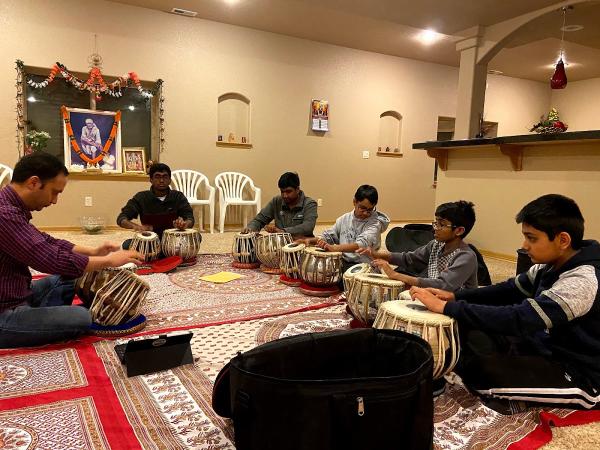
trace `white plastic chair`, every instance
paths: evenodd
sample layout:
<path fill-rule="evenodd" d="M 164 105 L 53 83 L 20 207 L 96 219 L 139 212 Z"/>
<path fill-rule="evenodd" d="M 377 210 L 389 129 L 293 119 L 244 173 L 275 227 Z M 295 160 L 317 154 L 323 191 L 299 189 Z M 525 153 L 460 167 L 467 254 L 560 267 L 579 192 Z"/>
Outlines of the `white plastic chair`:
<path fill-rule="evenodd" d="M 209 183 L 208 178 L 203 174 L 199 172 L 191 170 L 173 170 L 171 176 L 171 182 L 175 190 L 181 191 L 186 197 L 191 206 L 200 206 L 199 223 L 199 230 L 203 229 L 203 219 L 202 210 L 204 205 L 208 205 L 210 214 L 210 232 L 213 233 L 214 229 L 215 190 Z M 198 191 L 204 182 L 209 193 L 208 199 L 198 199 Z"/>
<path fill-rule="evenodd" d="M 261 208 L 261 188 L 255 187 L 251 178 L 244 174 L 235 172 L 221 172 L 215 178 L 215 185 L 219 192 L 220 214 L 220 220 L 219 225 L 220 229 L 220 233 L 224 233 L 224 225 L 227 206 L 232 205 L 243 205 L 241 206 L 255 205 L 257 215 Z M 254 193 L 254 200 L 243 200 L 243 191 L 247 185 Z M 243 218 L 243 222 L 244 229 L 247 225 L 247 216 L 244 212 Z"/>
<path fill-rule="evenodd" d="M 8 166 L 5 165 L 0 163 L 0 187 L 1 187 L 5 184 L 6 184 L 10 183 L 13 173 L 13 169 Z"/>

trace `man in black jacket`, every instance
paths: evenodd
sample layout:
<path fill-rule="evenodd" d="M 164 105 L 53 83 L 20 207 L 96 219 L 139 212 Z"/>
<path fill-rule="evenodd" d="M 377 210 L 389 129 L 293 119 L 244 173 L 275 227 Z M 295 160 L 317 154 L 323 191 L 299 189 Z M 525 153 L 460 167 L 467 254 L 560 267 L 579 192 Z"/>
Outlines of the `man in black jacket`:
<path fill-rule="evenodd" d="M 516 217 L 517 223 L 521 223 L 524 240 L 523 246 L 535 264 L 527 271 L 508 281 L 487 287 L 459 291 L 455 294 L 434 289 L 411 288 L 412 297 L 422 302 L 432 311 L 445 314 L 456 319 L 460 327 L 462 354 L 457 371 L 467 385 L 481 395 L 504 399 L 548 403 L 557 405 L 598 409 L 600 405 L 600 245 L 597 241 L 583 241 L 584 220 L 577 204 L 563 195 L 549 194 L 536 199 L 525 206 Z"/>

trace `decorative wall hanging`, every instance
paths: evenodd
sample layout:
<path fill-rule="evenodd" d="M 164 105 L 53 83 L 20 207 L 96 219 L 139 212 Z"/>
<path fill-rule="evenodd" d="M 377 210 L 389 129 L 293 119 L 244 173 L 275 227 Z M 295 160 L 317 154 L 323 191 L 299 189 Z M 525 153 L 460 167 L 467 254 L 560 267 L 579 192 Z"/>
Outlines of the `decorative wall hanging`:
<path fill-rule="evenodd" d="M 123 173 L 135 173 L 146 174 L 146 168 L 145 151 L 144 147 L 128 147 L 123 149 Z"/>
<path fill-rule="evenodd" d="M 64 152 L 65 164 L 70 171 L 92 171 L 96 170 L 109 173 L 121 173 L 121 142 L 120 123 L 121 115 L 120 111 L 102 111 L 62 107 L 61 111 L 64 124 Z"/>
<path fill-rule="evenodd" d="M 312 130 L 315 131 L 329 131 L 328 126 L 328 101 L 324 100 L 319 100 L 313 99 L 311 102 L 311 108 Z"/>

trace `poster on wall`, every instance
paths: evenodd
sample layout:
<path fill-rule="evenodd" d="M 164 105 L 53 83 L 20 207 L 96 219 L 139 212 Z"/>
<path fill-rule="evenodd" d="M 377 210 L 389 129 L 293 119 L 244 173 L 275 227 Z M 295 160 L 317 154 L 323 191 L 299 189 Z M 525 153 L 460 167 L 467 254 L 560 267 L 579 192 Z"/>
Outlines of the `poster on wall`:
<path fill-rule="evenodd" d="M 107 173 L 121 173 L 122 169 L 121 158 L 121 142 L 120 111 L 102 111 L 63 107 L 61 109 L 63 117 L 64 143 L 64 150 L 65 164 L 70 171 L 101 171 Z"/>
<path fill-rule="evenodd" d="M 328 101 L 324 100 L 319 100 L 313 99 L 311 102 L 312 131 L 329 131 L 328 126 Z"/>

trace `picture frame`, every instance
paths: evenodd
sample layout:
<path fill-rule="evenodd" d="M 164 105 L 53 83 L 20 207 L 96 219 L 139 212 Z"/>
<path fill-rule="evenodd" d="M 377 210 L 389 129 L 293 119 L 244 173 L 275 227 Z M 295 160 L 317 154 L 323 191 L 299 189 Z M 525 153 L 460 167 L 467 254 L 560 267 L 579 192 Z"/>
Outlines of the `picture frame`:
<path fill-rule="evenodd" d="M 77 172 L 90 171 L 100 171 L 104 173 L 122 173 L 121 148 L 121 122 L 117 122 L 116 132 L 106 155 L 96 163 L 90 163 L 84 160 L 76 150 L 76 146 L 72 143 L 68 132 L 68 128 L 72 129 L 73 138 L 81 152 L 81 154 L 92 160 L 98 157 L 110 136 L 117 117 L 117 112 L 65 107 L 67 121 L 63 119 L 64 155 L 65 165 L 69 171 Z"/>
<path fill-rule="evenodd" d="M 315 99 L 311 99 L 311 129 L 314 131 L 320 131 L 325 132 L 329 131 L 328 123 L 329 117 L 329 104 L 327 100 Z"/>
<path fill-rule="evenodd" d="M 123 173 L 129 173 L 146 174 L 146 170 L 145 147 L 125 147 L 122 149 L 123 157 Z"/>

